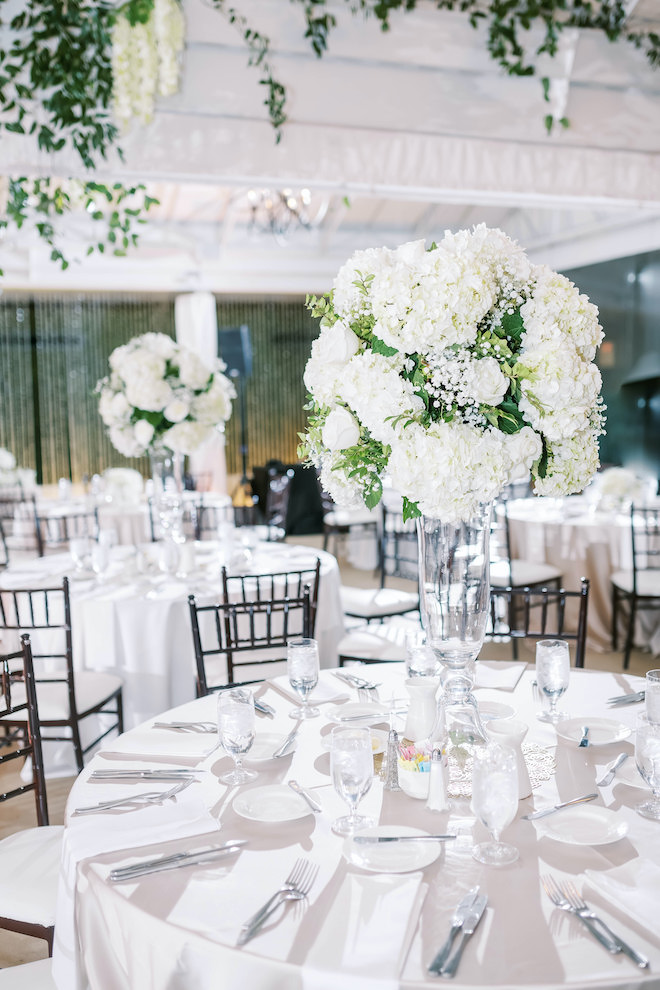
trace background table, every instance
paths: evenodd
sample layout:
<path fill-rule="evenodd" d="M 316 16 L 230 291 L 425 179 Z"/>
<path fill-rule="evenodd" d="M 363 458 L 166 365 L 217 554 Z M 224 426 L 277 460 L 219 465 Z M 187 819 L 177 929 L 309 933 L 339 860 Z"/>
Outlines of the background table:
<path fill-rule="evenodd" d="M 589 899 L 616 931 L 651 959 L 651 971 L 639 971 L 626 956 L 611 956 L 571 917 L 553 907 L 541 888 L 540 874 L 574 877 L 586 869 L 601 871 L 642 857 L 660 866 L 659 826 L 633 811 L 645 792 L 615 779 L 594 804 L 609 806 L 628 827 L 628 836 L 605 846 L 569 845 L 548 837 L 544 824 L 516 820 L 503 835 L 520 848 L 520 861 L 505 870 L 482 866 L 471 858 L 472 843 L 485 837 L 485 830 L 473 820 L 467 799 L 456 800 L 451 814 L 429 812 L 424 803 L 374 784 L 360 810 L 377 814 L 382 824 L 415 826 L 428 832 L 456 831 L 460 838 L 445 845 L 437 861 L 413 873 L 369 873 L 348 864 L 342 855 L 344 840 L 330 832 L 330 822 L 342 809 L 329 780 L 329 757 L 322 746 L 332 728 L 324 705 L 322 717 L 302 724 L 298 746 L 292 758 L 256 765 L 261 775 L 249 788 L 294 779 L 311 788 L 323 812 L 278 825 L 244 820 L 231 807 L 238 791 L 217 782 L 229 761 L 213 753 L 200 762 L 192 757 L 188 735 L 177 759 L 174 733 L 161 730 L 162 750 L 154 744 L 159 731 L 145 727 L 123 736 L 121 754 L 99 754 L 91 766 L 142 765 L 158 751 L 167 765 L 200 765 L 209 771 L 174 805 L 161 806 L 161 830 L 145 848 L 144 828 L 137 848 L 142 810 L 113 817 L 94 816 L 94 830 L 84 818 L 68 818 L 53 970 L 61 990 L 89 987 L 93 990 L 163 990 L 225 990 L 281 987 L 290 990 L 385 990 L 439 986 L 439 979 L 427 979 L 426 967 L 448 932 L 453 908 L 468 888 L 478 884 L 489 899 L 487 911 L 462 960 L 454 985 L 461 988 L 617 988 L 657 987 L 660 976 L 660 938 L 594 894 Z M 557 770 L 520 803 L 520 813 L 589 792 L 605 766 L 619 751 L 633 752 L 632 741 L 585 749 L 557 740 L 554 728 L 535 719 L 537 704 L 532 691 L 533 670 L 525 671 L 514 691 L 477 688 L 478 698 L 510 704 L 530 726 L 528 742 L 555 752 Z M 240 925 L 281 882 L 299 855 L 321 865 L 307 908 L 289 909 L 283 919 L 242 948 L 234 946 Z M 250 840 L 240 855 L 207 866 L 159 873 L 128 884 L 111 885 L 106 878 L 110 868 L 155 855 L 216 844 L 238 836 Z M 608 715 L 632 726 L 639 706 L 608 712 L 606 698 L 639 686 L 640 678 L 589 671 L 572 671 L 570 688 L 562 700 L 570 714 L 585 718 Z M 259 732 L 280 735 L 289 729 L 291 701 L 270 684 L 258 689 L 277 710 L 275 721 L 258 720 Z M 385 698 L 403 693 L 402 664 L 370 666 Z M 73 787 L 67 810 L 93 802 L 102 795 L 84 772 Z M 213 718 L 215 702 L 211 697 L 181 707 L 166 718 Z M 330 672 L 322 672 L 320 691 L 344 691 Z M 508 669 L 487 663 L 484 669 L 496 680 Z"/>

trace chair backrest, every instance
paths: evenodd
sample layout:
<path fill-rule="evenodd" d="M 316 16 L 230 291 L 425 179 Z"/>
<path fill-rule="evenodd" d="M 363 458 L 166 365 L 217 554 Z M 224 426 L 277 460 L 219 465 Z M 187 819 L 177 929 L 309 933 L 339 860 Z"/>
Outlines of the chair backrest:
<path fill-rule="evenodd" d="M 321 561 L 318 557 L 314 566 L 296 570 L 256 574 L 230 575 L 223 565 L 221 572 L 221 580 L 223 592 L 223 601 L 229 602 L 267 601 L 286 598 L 301 598 L 305 587 L 310 587 L 310 637 L 314 633 L 319 594 Z"/>
<path fill-rule="evenodd" d="M 43 551 L 39 529 L 35 494 L 26 495 L 20 486 L 16 486 L 10 489 L 3 489 L 0 493 L 0 517 L 9 549 L 13 550 L 37 552 L 40 557 Z"/>
<path fill-rule="evenodd" d="M 631 524 L 633 567 L 633 592 L 637 593 L 637 576 L 640 571 L 660 570 L 660 507 L 650 508 L 631 505 Z"/>
<path fill-rule="evenodd" d="M 387 577 L 397 577 L 417 582 L 419 573 L 417 530 L 415 520 L 403 521 L 403 513 L 392 510 L 383 505 L 382 510 L 382 528 L 380 540 L 379 562 L 380 572 L 380 584 L 383 588 Z"/>
<path fill-rule="evenodd" d="M 199 496 L 196 504 L 197 514 L 197 521 L 195 539 L 200 540 L 221 538 L 223 527 L 232 527 L 236 525 L 235 518 L 235 507 L 230 503 L 220 502 L 212 496 L 206 498 Z"/>
<path fill-rule="evenodd" d="M 0 518 L 0 570 L 6 568 L 9 564 L 9 556 L 2 518 Z"/>
<path fill-rule="evenodd" d="M 37 514 L 37 526 L 42 554 L 50 550 L 60 551 L 68 547 L 72 539 L 87 539 L 98 540 L 99 526 L 98 508 L 94 507 L 83 511 L 44 516 Z"/>
<path fill-rule="evenodd" d="M 198 605 L 193 594 L 188 598 L 197 670 L 196 687 L 198 697 L 204 696 L 225 684 L 209 684 L 207 663 L 214 658 L 223 658 L 226 662 L 227 683 L 233 683 L 235 667 L 278 662 L 285 659 L 287 642 L 291 637 L 311 637 L 311 608 L 309 587 L 304 587 L 301 597 L 288 597 L 268 601 L 226 602 L 209 605 Z"/>
<path fill-rule="evenodd" d="M 0 589 L 0 628 L 21 632 L 30 631 L 32 656 L 37 665 L 35 676 L 36 682 L 60 683 L 66 686 L 70 711 L 73 717 L 76 713 L 72 648 L 71 610 L 68 578 L 64 576 L 62 586 L 42 588 Z"/>
<path fill-rule="evenodd" d="M 586 643 L 589 581 L 583 577 L 579 591 L 549 588 L 491 588 L 491 626 L 488 637 L 504 635 L 513 639 L 533 639 L 558 638 L 575 642 L 575 667 L 583 667 Z M 566 613 L 573 603 L 577 606 L 577 616 Z"/>
<path fill-rule="evenodd" d="M 509 499 L 500 497 L 494 501 L 491 519 L 490 542 L 490 564 L 499 564 L 503 572 L 502 579 L 507 581 L 509 586 L 513 585 L 512 559 L 511 548 L 510 528 L 507 503 Z"/>
<path fill-rule="evenodd" d="M 1 685 L 0 702 L 2 706 L 0 716 L 26 714 L 26 731 L 17 747 L 0 750 L 0 766 L 18 759 L 31 759 L 32 769 L 32 780 L 0 793 L 0 803 L 30 791 L 34 791 L 37 819 L 39 826 L 49 824 L 44 770 L 33 664 L 29 635 L 25 634 L 21 638 L 21 650 L 13 653 L 0 655 L 0 677 Z"/>

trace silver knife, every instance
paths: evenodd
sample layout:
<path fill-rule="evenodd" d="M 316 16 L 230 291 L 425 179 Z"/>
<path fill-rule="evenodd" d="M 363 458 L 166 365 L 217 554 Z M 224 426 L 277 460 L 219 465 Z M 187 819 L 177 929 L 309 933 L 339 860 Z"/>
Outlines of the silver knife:
<path fill-rule="evenodd" d="M 92 780 L 121 781 L 141 779 L 165 781 L 196 779 L 197 771 L 190 769 L 152 770 L 130 770 L 96 770 L 91 773 L 88 779 Z"/>
<path fill-rule="evenodd" d="M 280 758 L 288 754 L 295 743 L 300 726 L 298 722 L 294 727 L 277 750 L 273 754 L 273 758 Z"/>
<path fill-rule="evenodd" d="M 470 889 L 455 908 L 452 918 L 450 931 L 446 940 L 428 967 L 428 971 L 437 975 L 448 957 L 452 947 L 454 939 L 462 927 L 466 916 L 476 900 L 479 890 L 478 886 Z"/>
<path fill-rule="evenodd" d="M 125 867 L 114 869 L 110 872 L 109 877 L 112 882 L 119 882 L 152 873 L 176 868 L 187 865 L 193 865 L 213 860 L 223 855 L 238 851 L 248 841 L 244 839 L 236 839 L 227 842 L 219 847 L 213 847 L 193 852 L 179 853 L 151 860 L 143 861 Z"/>
<path fill-rule="evenodd" d="M 582 803 L 588 802 L 598 797 L 598 794 L 594 792 L 556 805 L 554 806 L 521 816 L 521 820 L 535 820 L 544 817 L 564 808 Z"/>
<path fill-rule="evenodd" d="M 254 706 L 257 711 L 265 715 L 270 718 L 274 718 L 275 710 L 273 707 L 259 699 L 255 698 L 254 701 Z"/>
<path fill-rule="evenodd" d="M 596 785 L 600 787 L 609 785 L 612 781 L 615 775 L 616 770 L 623 764 L 628 757 L 629 754 L 621 752 L 613 762 L 609 764 L 600 780 L 596 780 Z"/>
<path fill-rule="evenodd" d="M 630 704 L 640 702 L 645 700 L 645 690 L 640 690 L 640 691 L 613 697 L 608 699 L 607 703 L 612 706 L 615 706 L 623 704 Z"/>
<path fill-rule="evenodd" d="M 182 722 L 156 722 L 152 723 L 152 728 L 157 728 L 184 731 L 195 733 L 218 733 L 217 725 L 211 722 L 180 721 Z"/>
<path fill-rule="evenodd" d="M 408 841 L 433 840 L 437 841 L 448 840 L 452 840 L 457 838 L 457 834 L 421 834 L 419 835 L 374 836 L 368 835 L 354 835 L 352 838 L 353 842 L 363 844 L 395 842 Z"/>
<path fill-rule="evenodd" d="M 312 797 L 312 795 L 295 780 L 288 780 L 287 785 L 304 799 L 313 812 L 318 813 L 322 811 L 320 804 Z"/>
<path fill-rule="evenodd" d="M 468 911 L 462 926 L 461 935 L 461 940 L 453 954 L 439 970 L 440 975 L 447 978 L 452 978 L 455 974 L 464 949 L 467 942 L 474 932 L 483 914 L 487 904 L 487 895 L 482 895 L 477 898 L 472 907 Z"/>

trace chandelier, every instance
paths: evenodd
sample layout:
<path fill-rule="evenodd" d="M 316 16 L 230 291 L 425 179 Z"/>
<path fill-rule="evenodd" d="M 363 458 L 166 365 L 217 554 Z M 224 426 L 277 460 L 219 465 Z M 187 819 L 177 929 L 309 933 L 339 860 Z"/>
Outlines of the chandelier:
<path fill-rule="evenodd" d="M 287 243 L 290 236 L 299 229 L 312 230 L 320 225 L 328 209 L 328 197 L 315 197 L 307 187 L 297 191 L 289 188 L 279 189 L 261 188 L 247 191 L 247 203 L 249 212 L 248 227 L 249 233 L 255 235 L 266 233 L 272 234 L 277 242 L 283 245 Z"/>

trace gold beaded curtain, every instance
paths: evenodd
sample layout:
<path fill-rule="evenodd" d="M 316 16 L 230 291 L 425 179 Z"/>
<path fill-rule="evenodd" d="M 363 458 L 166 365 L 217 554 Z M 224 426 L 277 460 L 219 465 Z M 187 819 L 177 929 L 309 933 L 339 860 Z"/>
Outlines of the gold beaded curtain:
<path fill-rule="evenodd" d="M 0 298 L 0 446 L 11 450 L 20 466 L 36 468 L 39 482 L 49 484 L 64 476 L 77 482 L 109 466 L 135 466 L 147 476 L 150 470 L 146 459 L 126 459 L 110 445 L 98 412 L 98 399 L 93 390 L 97 380 L 108 373 L 108 356 L 115 347 L 135 336 L 152 331 L 174 335 L 174 296 L 58 295 L 23 296 L 8 292 Z M 248 324 L 253 352 L 252 376 L 245 384 L 249 468 L 274 458 L 295 464 L 298 433 L 305 427 L 303 369 L 318 327 L 306 311 L 303 300 L 217 299 L 218 329 Z M 239 405 L 236 401 L 226 432 L 227 471 L 231 474 L 241 473 Z"/>

